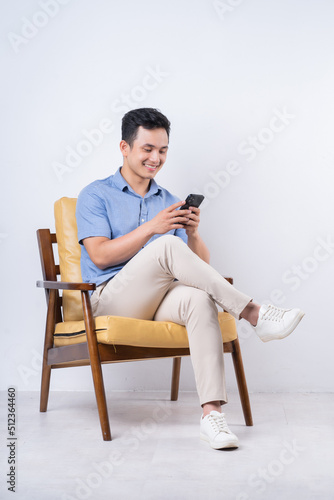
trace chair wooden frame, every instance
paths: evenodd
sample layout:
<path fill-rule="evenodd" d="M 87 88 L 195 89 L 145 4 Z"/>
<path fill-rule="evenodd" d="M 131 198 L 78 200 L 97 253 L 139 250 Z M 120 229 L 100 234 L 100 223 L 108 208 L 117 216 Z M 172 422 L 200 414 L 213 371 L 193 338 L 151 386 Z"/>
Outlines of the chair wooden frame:
<path fill-rule="evenodd" d="M 51 373 L 51 369 L 90 365 L 92 374 L 103 439 L 107 441 L 111 441 L 111 434 L 101 365 L 114 362 L 164 358 L 173 358 L 173 363 L 171 389 L 171 400 L 176 401 L 178 399 L 181 357 L 190 355 L 189 348 L 154 348 L 117 345 L 117 353 L 112 345 L 101 344 L 97 342 L 89 292 L 95 290 L 96 285 L 92 283 L 73 283 L 57 281 L 57 277 L 60 273 L 59 265 L 55 264 L 53 249 L 53 245 L 57 243 L 56 234 L 51 233 L 49 229 L 38 229 L 37 234 L 43 277 L 43 281 L 37 281 L 36 286 L 45 289 L 47 304 L 47 312 L 43 358 L 40 405 L 40 412 L 46 412 L 48 403 Z M 81 292 L 82 306 L 87 338 L 87 342 L 67 346 L 55 347 L 53 340 L 56 323 L 62 322 L 62 299 L 58 290 L 76 290 Z M 224 343 L 224 353 L 231 353 L 233 361 L 244 418 L 247 426 L 253 426 L 251 409 L 238 337 L 234 341 Z M 231 282 L 232 278 L 226 278 Z"/>

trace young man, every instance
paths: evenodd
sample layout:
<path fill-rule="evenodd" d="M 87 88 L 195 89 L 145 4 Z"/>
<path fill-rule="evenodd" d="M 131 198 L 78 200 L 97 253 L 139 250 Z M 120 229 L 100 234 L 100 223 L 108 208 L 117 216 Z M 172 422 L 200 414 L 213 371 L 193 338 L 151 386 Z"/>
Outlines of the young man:
<path fill-rule="evenodd" d="M 78 238 L 82 248 L 81 262 L 83 281 L 97 283 L 97 288 L 91 298 L 94 315 L 116 315 L 151 320 L 172 321 L 186 326 L 198 394 L 203 411 L 200 424 L 200 436 L 216 449 L 238 447 L 238 439 L 228 428 L 221 407 L 226 401 L 222 337 L 218 322 L 217 303 L 237 319 L 243 318 L 253 325 L 256 333 L 264 341 L 283 338 L 292 332 L 304 315 L 299 309 L 284 310 L 276 307 L 256 304 L 251 297 L 237 290 L 209 265 L 209 251 L 199 234 L 200 208 L 191 207 L 187 210 L 179 209 L 184 203 L 156 183 L 154 179 L 166 160 L 169 143 L 170 121 L 157 110 L 150 107 L 129 111 L 123 118 L 120 148 L 123 158 L 123 165 L 115 174 L 105 179 L 96 181 L 83 189 L 78 198 L 77 209 Z"/>

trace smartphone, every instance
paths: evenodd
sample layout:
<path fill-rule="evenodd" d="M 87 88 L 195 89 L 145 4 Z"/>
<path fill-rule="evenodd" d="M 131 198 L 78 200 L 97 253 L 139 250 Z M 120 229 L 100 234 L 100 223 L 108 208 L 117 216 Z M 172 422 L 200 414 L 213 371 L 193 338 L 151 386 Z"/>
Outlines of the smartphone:
<path fill-rule="evenodd" d="M 204 196 L 200 194 L 189 194 L 186 199 L 185 202 L 186 202 L 182 207 L 181 205 L 180 210 L 189 209 L 190 205 L 191 206 L 198 208 L 204 199 Z"/>

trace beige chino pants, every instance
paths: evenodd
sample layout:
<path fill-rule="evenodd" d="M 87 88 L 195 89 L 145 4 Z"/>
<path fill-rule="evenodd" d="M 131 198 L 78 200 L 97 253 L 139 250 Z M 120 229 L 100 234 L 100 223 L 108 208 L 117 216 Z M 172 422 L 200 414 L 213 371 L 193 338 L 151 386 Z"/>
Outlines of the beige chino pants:
<path fill-rule="evenodd" d="M 171 235 L 166 235 L 158 238 L 144 248 L 129 261 L 117 275 L 107 282 L 99 286 L 92 295 L 91 299 L 94 316 L 103 315 L 114 315 L 148 320 L 171 321 L 185 326 L 188 334 L 190 353 L 195 376 L 196 385 L 201 405 L 211 401 L 221 401 L 221 405 L 227 402 L 225 381 L 222 337 L 218 321 L 217 304 L 238 319 L 242 311 L 252 298 L 238 291 L 213 268 L 201 259 L 178 237 Z"/>

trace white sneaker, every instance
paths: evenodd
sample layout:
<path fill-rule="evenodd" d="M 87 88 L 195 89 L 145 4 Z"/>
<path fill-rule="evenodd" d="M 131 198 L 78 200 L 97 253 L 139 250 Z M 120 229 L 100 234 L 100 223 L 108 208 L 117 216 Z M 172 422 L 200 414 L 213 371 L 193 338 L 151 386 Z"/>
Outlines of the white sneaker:
<path fill-rule="evenodd" d="M 266 342 L 272 340 L 285 338 L 292 333 L 304 315 L 304 312 L 298 309 L 282 309 L 269 304 L 270 305 L 262 305 L 260 309 L 258 322 L 254 328 L 256 333 L 263 342 Z"/>
<path fill-rule="evenodd" d="M 201 417 L 200 428 L 200 438 L 210 443 L 211 447 L 215 449 L 233 448 L 239 446 L 239 442 L 237 437 L 230 431 L 227 425 L 225 418 L 225 414 L 217 411 L 212 411 L 202 419 Z"/>

